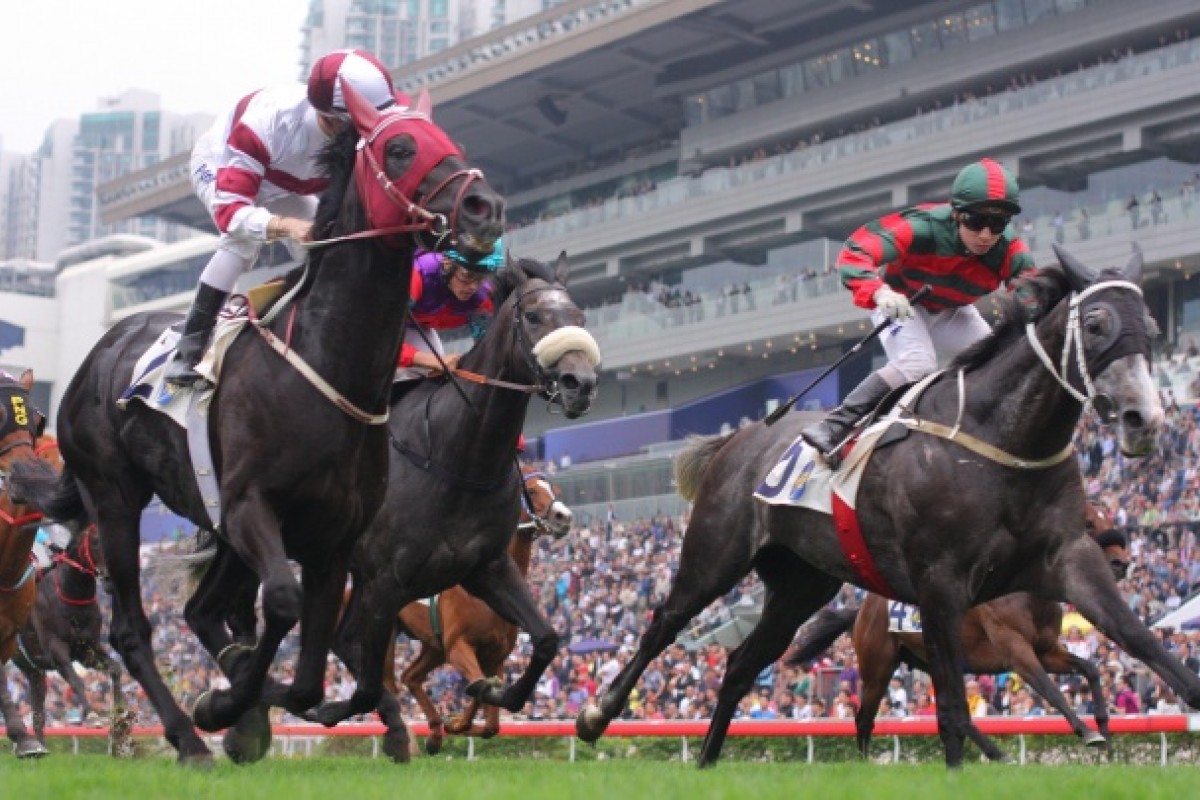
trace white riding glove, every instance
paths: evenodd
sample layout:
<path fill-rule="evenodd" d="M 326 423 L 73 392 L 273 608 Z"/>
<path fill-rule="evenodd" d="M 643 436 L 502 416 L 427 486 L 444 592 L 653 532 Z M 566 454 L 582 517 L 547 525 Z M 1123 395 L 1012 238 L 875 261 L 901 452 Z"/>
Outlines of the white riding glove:
<path fill-rule="evenodd" d="M 872 298 L 877 307 L 884 311 L 886 315 L 896 322 L 905 319 L 911 319 L 914 315 L 913 309 L 907 297 L 884 284 L 873 293 Z"/>

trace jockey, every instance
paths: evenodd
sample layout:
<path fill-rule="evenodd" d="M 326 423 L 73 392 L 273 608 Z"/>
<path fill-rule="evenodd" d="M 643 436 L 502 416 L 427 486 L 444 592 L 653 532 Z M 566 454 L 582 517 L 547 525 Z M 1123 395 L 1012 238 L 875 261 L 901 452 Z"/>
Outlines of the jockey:
<path fill-rule="evenodd" d="M 923 205 L 893 213 L 856 230 L 842 248 L 837 261 L 843 285 L 852 291 L 854 304 L 872 311 L 872 320 L 877 326 L 889 318 L 893 321 L 880 337 L 889 363 L 868 376 L 825 419 L 801 430 L 801 437 L 827 458 L 853 427 L 893 389 L 922 379 L 936 370 L 939 356 L 952 357 L 988 334 L 991 329 L 972 303 L 1035 267 L 1031 253 L 1009 222 L 1020 211 L 1018 181 L 997 162 L 986 158 L 961 169 L 953 184 L 949 204 Z M 908 299 L 926 283 L 932 290 L 914 307 Z"/>
<path fill-rule="evenodd" d="M 485 280 L 488 275 L 496 272 L 505 262 L 503 240 L 498 240 L 491 254 L 479 261 L 468 261 L 454 249 L 440 253 L 417 251 L 412 274 L 410 316 L 397 366 L 392 397 L 393 404 L 418 379 L 442 368 L 436 355 L 440 355 L 448 368 L 453 368 L 459 359 L 459 354 L 445 355 L 437 330 L 453 330 L 468 324 L 473 337 L 477 342 L 486 330 L 487 320 L 494 312 L 490 285 Z"/>
<path fill-rule="evenodd" d="M 209 211 L 220 234 L 220 244 L 200 276 L 196 297 L 188 313 L 176 354 L 166 371 L 166 381 L 173 386 L 191 386 L 201 378 L 194 370 L 206 347 L 219 312 L 240 275 L 254 263 L 264 242 L 283 240 L 298 259 L 303 251 L 291 242 L 309 241 L 319 193 L 328 182 L 315 160 L 322 147 L 349 124 L 340 81 L 346 80 L 379 110 L 396 104 L 397 99 L 388 70 L 373 55 L 361 50 L 337 50 L 318 59 L 314 64 L 306 87 L 298 83 L 263 89 L 243 98 L 195 143 L 190 164 L 193 190 Z"/>

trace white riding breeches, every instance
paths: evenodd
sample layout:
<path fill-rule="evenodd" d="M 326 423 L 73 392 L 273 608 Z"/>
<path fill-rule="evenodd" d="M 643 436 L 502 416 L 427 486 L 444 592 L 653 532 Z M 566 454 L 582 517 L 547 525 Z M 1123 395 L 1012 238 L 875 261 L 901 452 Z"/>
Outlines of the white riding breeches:
<path fill-rule="evenodd" d="M 968 347 L 988 335 L 992 330 L 973 305 L 932 313 L 922 307 L 914 307 L 914 318 L 893 323 L 881 334 L 881 342 L 888 359 L 888 364 L 878 372 L 893 388 L 922 379 L 936 370 L 940 361 L 949 360 Z M 870 317 L 876 326 L 887 318 L 880 309 L 875 309 Z"/>
<path fill-rule="evenodd" d="M 406 329 L 404 344 L 411 346 L 419 352 L 430 353 L 436 353 L 444 359 L 445 352 L 439 336 L 434 329 L 418 325 L 410 320 Z M 430 374 L 431 370 L 421 367 L 398 367 L 395 373 L 394 382 L 424 378 Z M 431 344 L 427 344 L 420 334 L 422 330 Z"/>

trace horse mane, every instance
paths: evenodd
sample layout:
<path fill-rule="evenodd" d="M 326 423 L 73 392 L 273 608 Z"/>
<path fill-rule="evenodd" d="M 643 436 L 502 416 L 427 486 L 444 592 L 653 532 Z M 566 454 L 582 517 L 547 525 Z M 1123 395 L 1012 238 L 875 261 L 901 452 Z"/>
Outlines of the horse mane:
<path fill-rule="evenodd" d="M 1026 336 L 1025 327 L 1028 322 L 1036 323 L 1046 316 L 1070 291 L 1070 285 L 1061 269 L 1040 270 L 1018 280 L 1007 294 L 996 299 L 999 306 L 999 319 L 993 328 L 992 333 L 966 349 L 953 359 L 948 368 L 951 372 L 961 369 L 970 372 L 991 360 L 997 353 L 1015 340 Z M 1031 296 L 1036 297 L 1035 310 L 1031 315 L 1029 306 L 1022 300 Z"/>
<path fill-rule="evenodd" d="M 328 181 L 328 185 L 321 194 L 312 229 L 314 239 L 326 238 L 338 220 L 346 193 L 353 179 L 358 133 L 352 126 L 346 126 L 322 147 L 317 156 L 317 164 Z M 309 261 L 316 267 L 326 251 L 323 247 L 310 251 Z"/>

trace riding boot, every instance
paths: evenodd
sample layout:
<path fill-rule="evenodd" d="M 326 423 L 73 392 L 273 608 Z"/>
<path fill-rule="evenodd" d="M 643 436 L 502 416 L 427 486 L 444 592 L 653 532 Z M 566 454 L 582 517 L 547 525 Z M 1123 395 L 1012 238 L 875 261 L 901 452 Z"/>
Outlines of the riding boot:
<path fill-rule="evenodd" d="M 191 387 L 203 378 L 195 370 L 206 349 L 218 315 L 230 293 L 212 287 L 200 282 L 194 302 L 188 313 L 175 356 L 167 367 L 165 377 L 167 383 L 176 387 Z"/>
<path fill-rule="evenodd" d="M 855 424 L 873 410 L 887 395 L 891 390 L 891 386 L 876 372 L 871 374 L 846 396 L 841 405 L 834 409 L 821 421 L 808 426 L 801 430 L 801 437 L 829 460 L 832 452 L 847 436 Z"/>

